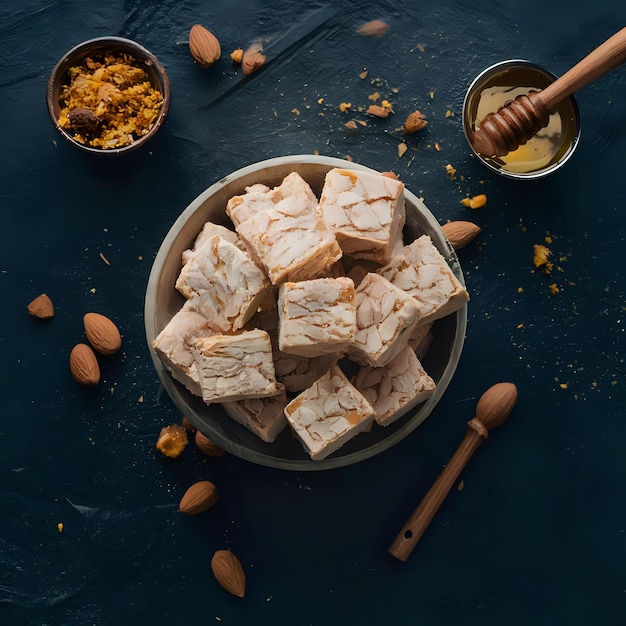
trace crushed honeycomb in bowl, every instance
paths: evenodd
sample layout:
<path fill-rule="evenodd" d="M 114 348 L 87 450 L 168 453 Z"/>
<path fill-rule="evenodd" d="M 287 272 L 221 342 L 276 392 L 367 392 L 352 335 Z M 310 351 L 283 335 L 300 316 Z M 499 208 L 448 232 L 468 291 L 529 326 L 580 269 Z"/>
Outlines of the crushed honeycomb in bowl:
<path fill-rule="evenodd" d="M 60 93 L 59 125 L 71 134 L 75 140 L 87 146 L 105 150 L 127 146 L 149 132 L 155 121 L 163 104 L 163 95 L 151 85 L 148 75 L 139 62 L 127 53 L 107 53 L 99 57 L 88 57 L 79 65 L 69 68 L 69 83 L 64 85 Z M 76 123 L 71 111 L 86 110 L 94 114 L 97 121 L 89 125 Z"/>

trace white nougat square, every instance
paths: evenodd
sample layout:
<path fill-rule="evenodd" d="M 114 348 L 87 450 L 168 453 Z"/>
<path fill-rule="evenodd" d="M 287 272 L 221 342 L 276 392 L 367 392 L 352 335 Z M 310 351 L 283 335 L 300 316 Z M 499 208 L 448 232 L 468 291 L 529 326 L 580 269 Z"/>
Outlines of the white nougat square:
<path fill-rule="evenodd" d="M 320 460 L 325 458 L 359 433 L 370 428 L 373 418 L 374 410 L 360 392 L 352 385 L 336 364 L 309 388 L 301 393 L 285 407 L 285 414 L 292 428 L 313 460 Z"/>
<path fill-rule="evenodd" d="M 283 352 L 308 357 L 312 357 L 341 351 L 347 348 L 353 340 L 356 332 L 356 294 L 353 281 L 345 276 L 336 278 L 322 278 L 305 281 L 283 283 L 279 289 L 278 302 L 279 326 L 279 349 Z"/>
<path fill-rule="evenodd" d="M 320 212 L 324 220 L 333 230 L 344 253 L 359 258 L 385 263 L 391 258 L 391 251 L 402 236 L 402 230 L 405 222 L 404 187 L 402 182 L 375 172 L 334 168 L 327 173 L 319 202 Z"/>

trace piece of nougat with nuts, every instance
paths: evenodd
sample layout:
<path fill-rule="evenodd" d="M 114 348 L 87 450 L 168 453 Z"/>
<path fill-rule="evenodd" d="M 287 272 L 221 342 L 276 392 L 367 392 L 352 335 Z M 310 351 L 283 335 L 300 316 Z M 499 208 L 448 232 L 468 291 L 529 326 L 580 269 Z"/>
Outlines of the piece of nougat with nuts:
<path fill-rule="evenodd" d="M 215 235 L 202 243 L 192 254 L 188 255 L 187 261 L 183 266 L 176 282 L 176 289 L 187 298 L 186 308 L 198 312 L 206 317 L 212 325 L 225 332 L 239 330 L 252 317 L 270 289 L 271 285 L 264 272 L 252 259 L 249 254 L 221 235 Z"/>
<path fill-rule="evenodd" d="M 339 352 L 347 348 L 353 340 L 356 332 L 356 294 L 353 281 L 345 276 L 336 278 L 324 278 L 295 282 L 286 282 L 280 286 L 278 297 L 279 333 L 279 349 L 283 352 L 309 357 Z"/>
<path fill-rule="evenodd" d="M 336 238 L 344 253 L 359 258 L 385 263 L 391 258 L 391 251 L 402 236 L 402 230 L 405 222 L 404 189 L 403 183 L 395 179 L 373 172 L 334 168 L 327 173 L 321 195 L 319 205 L 320 212 L 324 220 L 335 233 Z"/>
<path fill-rule="evenodd" d="M 357 434 L 370 428 L 373 420 L 374 410 L 363 396 L 348 380 L 338 366 L 334 365 L 328 372 L 289 403 L 285 408 L 285 414 L 292 428 L 313 460 L 321 460 L 338 449 Z"/>
<path fill-rule="evenodd" d="M 198 396 L 202 395 L 201 387 L 193 350 L 193 344 L 197 338 L 211 336 L 219 332 L 217 329 L 211 328 L 206 318 L 195 312 L 191 311 L 179 310 L 158 335 L 151 345 L 173 377 L 185 386 L 189 391 Z"/>
<path fill-rule="evenodd" d="M 354 385 L 373 407 L 375 412 L 374 419 L 379 425 L 386 426 L 395 421 L 413 407 L 428 399 L 435 392 L 436 386 L 434 380 L 425 371 L 411 347 L 407 345 L 387 366 L 378 368 L 368 366 L 362 367 L 352 380 Z"/>
<path fill-rule="evenodd" d="M 348 357 L 359 364 L 380 367 L 390 362 L 407 344 L 414 329 L 423 313 L 420 303 L 410 295 L 396 287 L 383 277 L 374 273 L 368 273 L 356 289 L 356 311 L 357 329 L 354 339 L 347 352 Z"/>
<path fill-rule="evenodd" d="M 195 359 L 204 402 L 208 404 L 216 402 L 224 402 L 277 395 L 282 389 L 276 382 L 270 338 L 266 331 L 256 329 L 233 335 L 218 335 L 196 339 L 193 343 Z"/>
<path fill-rule="evenodd" d="M 247 187 L 244 194 L 233 196 L 227 201 L 226 212 L 236 226 L 250 218 L 255 214 L 269 209 L 280 208 L 288 203 L 290 210 L 299 213 L 315 213 L 318 206 L 318 201 L 309 184 L 296 172 L 292 172 L 285 177 L 279 186 L 272 188 L 262 184 L 257 184 Z"/>
<path fill-rule="evenodd" d="M 237 232 L 253 257 L 266 271 L 272 283 L 278 285 L 288 281 L 306 280 L 317 277 L 327 271 L 343 254 L 333 233 L 315 213 L 298 213 L 294 207 L 285 206 L 280 209 L 274 208 L 257 213 L 236 226 Z"/>
<path fill-rule="evenodd" d="M 270 443 L 274 441 L 279 433 L 287 426 L 287 420 L 284 411 L 287 401 L 286 393 L 283 389 L 278 395 L 265 398 L 252 398 L 231 402 L 224 402 L 222 406 L 227 414 L 238 423 L 246 427 L 264 441 Z"/>
<path fill-rule="evenodd" d="M 445 260 L 428 235 L 422 235 L 409 245 L 404 247 L 402 255 L 394 257 L 387 265 L 376 272 L 389 280 L 392 284 L 416 298 L 421 305 L 423 313 L 420 321 L 420 325 L 443 317 L 461 308 L 469 299 L 469 294 L 454 274 Z"/>

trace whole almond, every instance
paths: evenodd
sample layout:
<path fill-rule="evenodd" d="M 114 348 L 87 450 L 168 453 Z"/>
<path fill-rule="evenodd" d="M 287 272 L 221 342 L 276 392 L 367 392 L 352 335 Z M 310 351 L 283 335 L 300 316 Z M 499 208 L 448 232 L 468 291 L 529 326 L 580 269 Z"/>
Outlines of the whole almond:
<path fill-rule="evenodd" d="M 88 341 L 95 350 L 103 355 L 110 356 L 116 353 L 120 348 L 122 344 L 121 336 L 118 328 L 109 318 L 101 314 L 93 312 L 86 313 L 83 319 L 85 331 Z"/>
<path fill-rule="evenodd" d="M 217 502 L 218 496 L 216 486 L 211 482 L 206 480 L 197 482 L 190 486 L 185 493 L 179 504 L 179 512 L 189 515 L 196 515 L 211 508 Z"/>
<path fill-rule="evenodd" d="M 202 454 L 212 457 L 220 457 L 224 455 L 225 451 L 216 444 L 208 437 L 198 430 L 195 434 L 195 441 L 196 445 Z"/>
<path fill-rule="evenodd" d="M 27 305 L 27 310 L 31 316 L 41 319 L 51 319 L 54 315 L 54 307 L 51 300 L 47 294 L 41 294 Z"/>
<path fill-rule="evenodd" d="M 189 48 L 192 55 L 199 65 L 204 68 L 209 67 L 215 63 L 221 57 L 221 46 L 216 36 L 207 29 L 199 24 L 192 25 L 189 35 Z"/>
<path fill-rule="evenodd" d="M 263 52 L 263 45 L 259 42 L 255 42 L 246 49 L 243 55 L 241 63 L 243 74 L 248 75 L 254 72 L 262 66 L 266 62 L 266 58 Z"/>
<path fill-rule="evenodd" d="M 235 596 L 243 598 L 245 594 L 246 582 L 246 577 L 239 559 L 230 550 L 218 550 L 214 554 L 211 560 L 211 569 L 218 583 L 226 590 Z"/>
<path fill-rule="evenodd" d="M 100 380 L 100 371 L 97 359 L 95 353 L 89 345 L 82 343 L 75 345 L 70 354 L 70 370 L 74 378 L 81 384 L 85 386 L 97 386 Z"/>
<path fill-rule="evenodd" d="M 452 247 L 456 250 L 463 248 L 481 232 L 481 228 L 477 225 L 471 222 L 465 221 L 452 221 L 443 225 L 442 229 Z"/>

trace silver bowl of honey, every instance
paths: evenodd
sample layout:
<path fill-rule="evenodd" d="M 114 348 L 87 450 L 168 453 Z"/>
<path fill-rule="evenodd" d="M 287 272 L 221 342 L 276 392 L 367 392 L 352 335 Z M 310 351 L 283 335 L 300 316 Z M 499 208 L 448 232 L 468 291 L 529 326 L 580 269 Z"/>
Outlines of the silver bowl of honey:
<path fill-rule="evenodd" d="M 536 179 L 554 172 L 564 165 L 573 154 L 580 138 L 580 118 L 578 106 L 573 96 L 566 97 L 550 114 L 548 124 L 524 144 L 502 157 L 488 157 L 476 151 L 472 145 L 471 138 L 483 119 L 520 95 L 526 95 L 532 91 L 540 91 L 553 82 L 557 77 L 544 68 L 525 60 L 507 60 L 488 67 L 475 78 L 466 93 L 463 110 L 463 124 L 465 135 L 475 155 L 487 168 L 504 177 L 515 179 Z"/>

